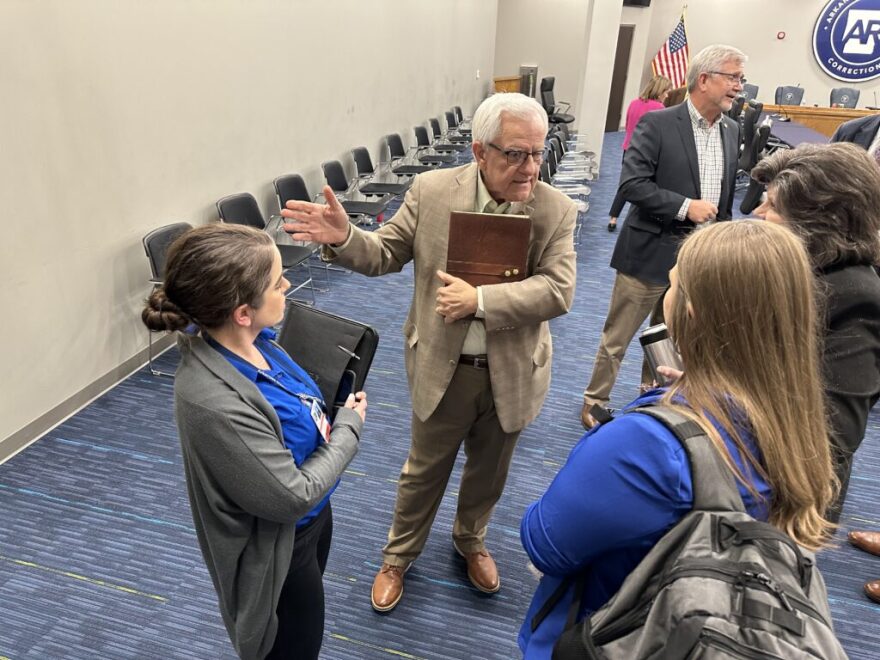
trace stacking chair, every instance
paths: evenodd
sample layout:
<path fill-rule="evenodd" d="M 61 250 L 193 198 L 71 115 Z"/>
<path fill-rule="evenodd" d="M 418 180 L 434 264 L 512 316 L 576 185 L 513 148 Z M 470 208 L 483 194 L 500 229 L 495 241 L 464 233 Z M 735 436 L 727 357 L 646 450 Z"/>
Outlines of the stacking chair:
<path fill-rule="evenodd" d="M 414 129 L 418 153 L 419 162 L 446 164 L 456 163 L 456 156 L 449 153 L 441 153 L 441 150 L 432 145 L 427 130 L 424 126 L 416 126 Z"/>
<path fill-rule="evenodd" d="M 468 148 L 467 143 L 459 141 L 458 142 L 444 141 L 439 119 L 435 118 L 430 118 L 428 122 L 431 128 L 433 139 L 431 143 L 435 150 L 440 151 L 462 151 Z"/>
<path fill-rule="evenodd" d="M 562 136 L 563 142 L 567 150 L 575 151 L 580 154 L 596 157 L 595 152 L 587 149 L 586 136 L 582 134 L 575 134 L 571 132 L 568 124 L 562 123 L 558 123 L 552 125 L 554 132 Z"/>
<path fill-rule="evenodd" d="M 757 128 L 751 147 L 751 152 L 749 158 L 751 166 L 748 171 L 763 158 L 765 154 L 765 148 L 768 143 L 771 127 L 767 124 L 763 124 Z M 765 191 L 765 186 L 752 178 L 749 178 L 748 186 L 746 192 L 740 205 L 740 211 L 745 214 L 750 214 L 760 204 L 762 195 Z"/>
<path fill-rule="evenodd" d="M 749 83 L 745 83 L 742 90 L 741 94 L 745 97 L 746 101 L 756 100 L 759 90 L 759 86 Z"/>
<path fill-rule="evenodd" d="M 776 88 L 775 95 L 775 105 L 786 105 L 799 106 L 803 99 L 804 89 L 798 86 L 780 86 Z"/>
<path fill-rule="evenodd" d="M 596 177 L 595 159 L 590 156 L 586 156 L 572 152 L 566 153 L 563 146 L 563 141 L 559 135 L 553 134 L 548 140 L 551 152 L 555 159 L 557 172 L 561 175 L 573 177 L 587 181 L 593 181 Z"/>
<path fill-rule="evenodd" d="M 555 77 L 546 77 L 541 80 L 540 87 L 541 103 L 548 115 L 548 118 L 551 124 L 570 123 L 574 122 L 574 116 L 567 112 L 571 104 L 563 102 L 557 104 L 554 94 Z"/>
<path fill-rule="evenodd" d="M 447 130 L 443 137 L 450 142 L 468 144 L 471 142 L 470 132 L 466 135 L 460 131 L 455 113 L 452 111 L 447 111 L 444 114 L 447 125 Z"/>
<path fill-rule="evenodd" d="M 830 95 L 830 105 L 833 107 L 852 108 L 856 108 L 860 94 L 860 90 L 853 88 L 842 87 L 832 89 Z"/>
<path fill-rule="evenodd" d="M 255 198 L 250 193 L 239 193 L 224 197 L 217 201 L 216 206 L 221 221 L 233 224 L 247 225 L 265 231 L 266 225 L 263 215 Z M 280 252 L 283 268 L 285 272 L 299 266 L 304 266 L 307 272 L 306 280 L 287 291 L 286 297 L 291 298 L 299 289 L 308 288 L 311 293 L 311 305 L 316 303 L 312 274 L 309 259 L 315 248 L 309 245 L 295 245 L 279 244 L 276 239 L 276 245 Z"/>
<path fill-rule="evenodd" d="M 311 196 L 303 178 L 298 174 L 286 174 L 278 177 L 272 182 L 276 193 L 279 209 L 284 209 L 289 200 L 310 202 L 317 201 L 323 201 L 323 194 Z M 332 267 L 328 262 L 320 261 L 320 265 L 323 269 L 326 288 L 317 290 L 322 292 L 330 290 L 329 270 L 350 273 L 347 269 Z M 313 256 L 319 256 L 320 246 L 316 244 L 302 243 L 311 247 Z"/>
<path fill-rule="evenodd" d="M 385 136 L 385 142 L 388 148 L 391 165 L 391 172 L 398 175 L 415 175 L 438 168 L 436 164 L 431 164 L 419 163 L 415 156 L 415 150 L 408 151 L 404 148 L 402 140 L 399 134 L 394 133 Z"/>
<path fill-rule="evenodd" d="M 359 191 L 357 187 L 357 177 L 350 183 L 346 177 L 341 163 L 335 159 L 321 164 L 327 183 L 336 194 L 343 208 L 352 220 L 359 224 L 365 224 L 369 225 L 373 223 L 373 219 L 384 213 L 394 196 L 386 194 L 377 201 L 367 200 Z"/>
<path fill-rule="evenodd" d="M 361 192 L 367 194 L 376 194 L 380 195 L 391 194 L 395 196 L 405 194 L 412 185 L 412 178 L 408 176 L 399 176 L 386 172 L 376 171 L 373 166 L 369 152 L 365 147 L 355 147 L 351 152 L 359 179 L 366 182 L 358 187 Z"/>
<path fill-rule="evenodd" d="M 180 222 L 161 227 L 150 232 L 143 239 L 143 245 L 150 265 L 151 273 L 150 282 L 154 288 L 163 283 L 166 260 L 168 249 L 173 242 L 181 235 L 193 227 L 187 222 Z M 148 330 L 148 365 L 151 373 L 155 376 L 163 376 L 174 377 L 174 373 L 161 371 L 153 365 L 152 340 L 153 332 Z"/>

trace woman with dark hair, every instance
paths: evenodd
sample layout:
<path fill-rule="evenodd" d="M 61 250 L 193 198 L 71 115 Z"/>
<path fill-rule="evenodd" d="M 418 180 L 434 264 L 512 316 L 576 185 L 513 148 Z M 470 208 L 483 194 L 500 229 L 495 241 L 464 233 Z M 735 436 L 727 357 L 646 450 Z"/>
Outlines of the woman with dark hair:
<path fill-rule="evenodd" d="M 625 130 L 625 135 L 622 147 L 624 155 L 636 126 L 643 115 L 650 111 L 662 109 L 672 87 L 671 81 L 663 76 L 655 76 L 644 87 L 638 97 L 629 104 L 626 115 Z M 617 219 L 625 206 L 625 201 L 618 190 L 614 198 L 609 214 L 610 218 L 608 225 L 608 231 L 612 232 L 616 230 Z"/>
<path fill-rule="evenodd" d="M 248 227 L 221 224 L 196 228 L 179 237 L 169 249 L 163 285 L 152 291 L 141 317 L 150 330 L 180 331 L 195 323 L 200 333 L 178 337 L 181 359 L 175 379 L 175 409 L 190 503 L 200 547 L 215 587 L 223 620 L 237 653 L 244 659 L 318 657 L 323 637 L 324 597 L 322 578 L 332 538 L 332 516 L 329 498 L 355 454 L 365 414 L 366 398 L 362 392 L 351 396 L 330 427 L 321 393 L 311 378 L 275 343 L 271 328 L 282 320 L 289 282 L 284 278 L 280 255 L 268 234 Z"/>
<path fill-rule="evenodd" d="M 837 522 L 846 496 L 854 454 L 864 437 L 869 412 L 880 396 L 880 280 L 874 267 L 880 263 L 880 169 L 864 149 L 850 143 L 835 143 L 827 145 L 802 145 L 796 149 L 779 151 L 757 163 L 751 174 L 754 179 L 767 186 L 766 200 L 754 213 L 767 221 L 785 225 L 803 239 L 824 296 L 824 338 L 823 361 L 831 440 L 836 461 L 836 472 L 841 484 L 838 500 L 829 512 L 830 519 Z M 862 549 L 880 555 L 880 534 L 871 532 L 849 532 L 850 541 Z M 880 602 L 880 584 L 879 580 L 866 584 L 866 593 L 873 600 Z"/>
<path fill-rule="evenodd" d="M 632 402 L 630 408 L 658 401 L 674 408 L 699 425 L 735 474 L 744 506 L 752 517 L 771 523 L 803 546 L 814 550 L 825 543 L 833 526 L 823 516 L 834 497 L 834 481 L 819 374 L 814 281 L 802 243 L 789 231 L 757 220 L 718 223 L 692 233 L 682 244 L 664 301 L 665 320 L 681 354 L 685 372 L 667 389 L 651 390 Z M 526 659 L 548 659 L 562 631 L 574 596 L 571 586 L 558 601 L 550 601 L 564 582 L 577 574 L 585 578 L 578 621 L 604 605 L 667 530 L 689 513 L 694 504 L 693 477 L 684 447 L 666 426 L 650 416 L 633 412 L 594 427 L 577 444 L 544 495 L 528 507 L 521 522 L 521 541 L 533 564 L 543 575 L 518 638 Z M 533 631 L 531 621 L 548 606 L 549 613 Z"/>

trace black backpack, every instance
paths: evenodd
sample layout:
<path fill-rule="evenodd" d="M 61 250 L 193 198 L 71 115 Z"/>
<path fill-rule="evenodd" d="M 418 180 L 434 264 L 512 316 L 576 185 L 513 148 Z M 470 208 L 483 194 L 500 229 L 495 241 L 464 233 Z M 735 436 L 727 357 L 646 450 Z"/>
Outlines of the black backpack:
<path fill-rule="evenodd" d="M 733 475 L 701 427 L 668 406 L 654 405 L 628 410 L 651 416 L 665 424 L 685 447 L 691 467 L 694 495 L 694 509 L 665 534 L 624 582 L 618 592 L 599 610 L 575 625 L 585 584 L 584 575 L 562 583 L 532 620 L 533 631 L 565 595 L 573 582 L 576 587 L 565 630 L 554 649 L 553 660 L 605 659 L 612 660 L 734 659 L 747 658 L 778 660 L 816 659 L 833 660 L 848 657 L 834 634 L 824 581 L 814 563 L 814 555 L 798 546 L 790 537 L 769 524 L 757 521 L 745 512 Z"/>

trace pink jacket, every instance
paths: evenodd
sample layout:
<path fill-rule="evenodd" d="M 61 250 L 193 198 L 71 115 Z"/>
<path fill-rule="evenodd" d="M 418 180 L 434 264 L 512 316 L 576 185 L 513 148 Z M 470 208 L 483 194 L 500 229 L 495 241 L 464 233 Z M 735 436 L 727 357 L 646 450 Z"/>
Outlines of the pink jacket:
<path fill-rule="evenodd" d="M 650 111 L 662 109 L 665 107 L 659 100 L 644 100 L 637 98 L 630 103 L 626 113 L 625 136 L 623 144 L 623 150 L 627 149 L 636 126 L 643 115 Z"/>

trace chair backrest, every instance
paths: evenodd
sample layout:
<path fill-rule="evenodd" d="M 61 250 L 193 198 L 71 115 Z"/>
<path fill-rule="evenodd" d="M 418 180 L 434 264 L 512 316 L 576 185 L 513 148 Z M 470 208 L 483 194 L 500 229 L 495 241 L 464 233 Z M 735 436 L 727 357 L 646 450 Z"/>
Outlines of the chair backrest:
<path fill-rule="evenodd" d="M 747 84 L 743 84 L 743 88 L 741 93 L 747 100 L 756 100 L 760 86 L 749 83 L 745 83 Z"/>
<path fill-rule="evenodd" d="M 860 90 L 853 88 L 842 87 L 832 89 L 830 95 L 830 105 L 833 106 L 847 108 L 856 108 L 860 94 Z"/>
<path fill-rule="evenodd" d="M 324 173 L 327 184 L 336 192 L 343 192 L 347 190 L 349 185 L 342 164 L 337 160 L 332 160 L 322 163 L 322 169 Z"/>
<path fill-rule="evenodd" d="M 427 129 L 423 126 L 415 126 L 414 129 L 417 145 L 421 147 L 425 147 L 430 146 L 431 142 L 428 135 Z"/>
<path fill-rule="evenodd" d="M 731 109 L 726 113 L 731 119 L 737 120 L 742 112 L 744 105 L 747 99 L 743 94 L 737 96 L 732 104 Z"/>
<path fill-rule="evenodd" d="M 278 177 L 273 181 L 280 209 L 285 208 L 287 202 L 292 200 L 299 201 L 311 201 L 311 197 L 303 178 L 298 174 L 286 174 Z"/>
<path fill-rule="evenodd" d="M 461 123 L 463 120 L 463 114 L 462 110 L 460 106 L 453 106 L 453 111 L 455 114 L 458 122 Z"/>
<path fill-rule="evenodd" d="M 406 152 L 401 138 L 399 134 L 393 133 L 395 134 L 390 134 L 385 137 L 385 141 L 388 147 L 391 158 L 402 158 L 406 156 Z"/>
<path fill-rule="evenodd" d="M 434 139 L 438 139 L 442 136 L 442 132 L 438 118 L 430 118 L 428 121 L 431 128 Z"/>
<path fill-rule="evenodd" d="M 551 180 L 550 167 L 549 160 L 544 160 L 540 167 L 540 171 L 539 176 L 540 180 L 547 184 L 551 184 Z"/>
<path fill-rule="evenodd" d="M 449 129 L 453 129 L 457 127 L 458 123 L 455 116 L 454 112 L 450 111 L 445 111 L 445 118 Z"/>
<path fill-rule="evenodd" d="M 217 201 L 216 205 L 220 219 L 224 222 L 250 226 L 261 230 L 265 228 L 265 220 L 255 198 L 250 193 L 239 193 L 224 197 Z"/>
<path fill-rule="evenodd" d="M 369 152 L 366 147 L 361 146 L 351 150 L 351 153 L 356 165 L 356 169 L 359 176 L 370 175 L 375 173 Z"/>
<path fill-rule="evenodd" d="M 751 160 L 752 156 L 752 147 L 755 140 L 757 122 L 761 112 L 752 103 L 745 106 L 742 117 L 742 149 L 738 163 L 738 168 L 745 171 L 749 171 L 754 164 Z"/>
<path fill-rule="evenodd" d="M 804 93 L 804 89 L 798 86 L 781 86 L 776 88 L 775 97 L 775 103 L 778 105 L 800 105 L 802 101 Z"/>
<path fill-rule="evenodd" d="M 542 105 L 549 115 L 553 113 L 556 105 L 554 92 L 553 90 L 555 81 L 555 77 L 543 77 L 540 84 L 540 93 Z"/>
<path fill-rule="evenodd" d="M 159 281 L 163 280 L 168 249 L 173 242 L 184 233 L 193 228 L 191 224 L 184 222 L 180 222 L 158 228 L 147 234 L 143 239 L 143 244 L 151 269 L 151 276 L 154 281 Z"/>

